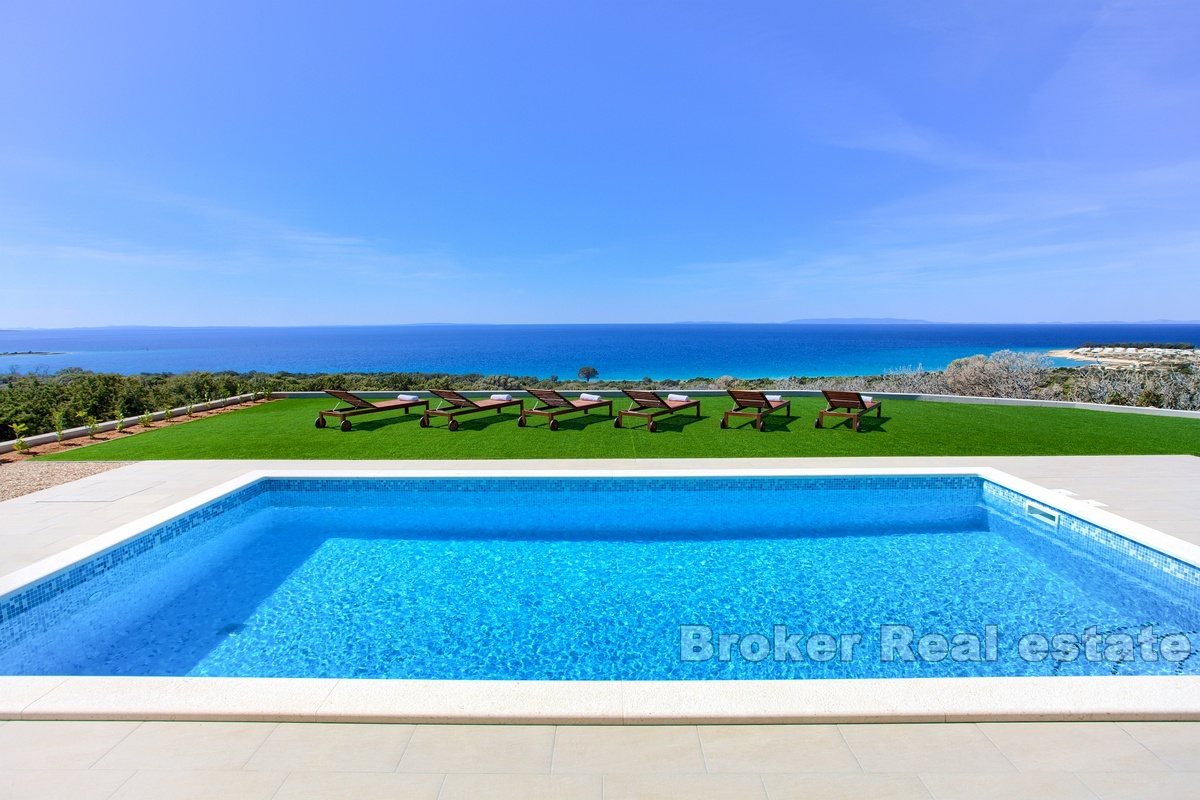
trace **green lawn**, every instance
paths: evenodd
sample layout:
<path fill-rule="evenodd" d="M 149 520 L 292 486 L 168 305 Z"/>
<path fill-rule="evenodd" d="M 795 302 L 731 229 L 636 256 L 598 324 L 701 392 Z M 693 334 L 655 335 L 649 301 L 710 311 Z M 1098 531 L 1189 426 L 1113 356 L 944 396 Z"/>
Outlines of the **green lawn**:
<path fill-rule="evenodd" d="M 44 457 L 57 460 L 246 459 L 440 459 L 838 456 L 1182 454 L 1200 455 L 1200 420 L 1064 409 L 885 400 L 883 419 L 865 418 L 862 432 L 856 434 L 843 423 L 818 430 L 812 426 L 821 401 L 807 398 L 793 401 L 794 419 L 772 417 L 765 432 L 755 431 L 747 421 L 723 431 L 717 423 L 730 401 L 720 398 L 705 398 L 701 415 L 660 418 L 658 432 L 650 434 L 641 422 L 616 430 L 605 415 L 577 415 L 560 419 L 560 430 L 551 432 L 542 418 L 518 429 L 515 413 L 464 416 L 459 432 L 448 432 L 442 419 L 426 430 L 418 426 L 419 414 L 382 414 L 356 418 L 353 431 L 313 427 L 317 409 L 330 407 L 326 400 L 280 400 Z"/>

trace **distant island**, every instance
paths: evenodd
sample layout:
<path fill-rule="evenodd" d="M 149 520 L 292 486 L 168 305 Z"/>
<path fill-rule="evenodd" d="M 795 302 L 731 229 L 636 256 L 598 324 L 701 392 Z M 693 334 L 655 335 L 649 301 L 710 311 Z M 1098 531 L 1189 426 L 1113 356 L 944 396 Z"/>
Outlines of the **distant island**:
<path fill-rule="evenodd" d="M 788 320 L 783 324 L 937 324 L 927 320 L 896 318 L 809 318 Z"/>
<path fill-rule="evenodd" d="M 38 356 L 61 355 L 64 353 L 52 351 L 10 351 L 6 352 L 0 352 L 0 357 L 7 356 Z"/>

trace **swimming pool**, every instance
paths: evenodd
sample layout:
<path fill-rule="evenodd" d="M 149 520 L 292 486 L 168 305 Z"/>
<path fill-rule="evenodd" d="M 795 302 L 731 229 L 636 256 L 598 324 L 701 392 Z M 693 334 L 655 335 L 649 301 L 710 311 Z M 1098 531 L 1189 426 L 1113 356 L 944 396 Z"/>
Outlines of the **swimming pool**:
<path fill-rule="evenodd" d="M 8 675 L 79 675 L 557 681 L 653 681 L 1072 676 L 1196 674 L 1200 573 L 1193 564 L 1071 514 L 995 475 L 965 474 L 454 477 L 358 478 L 251 476 L 199 505 L 127 535 L 103 551 L 0 597 L 0 673 Z"/>

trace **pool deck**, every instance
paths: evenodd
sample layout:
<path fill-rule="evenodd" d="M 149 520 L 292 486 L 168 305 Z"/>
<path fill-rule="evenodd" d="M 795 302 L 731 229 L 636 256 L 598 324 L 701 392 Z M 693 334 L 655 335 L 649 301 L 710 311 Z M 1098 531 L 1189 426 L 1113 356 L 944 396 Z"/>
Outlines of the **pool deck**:
<path fill-rule="evenodd" d="M 797 798 L 801 797 L 980 798 L 1049 795 L 1057 798 L 1200 797 L 1200 723 L 1152 722 L 871 724 L 590 726 L 514 725 L 405 725 L 243 722 L 35 721 L 0 721 L 0 780 L 5 798 L 70 796 L 74 798 L 199 797 L 280 798 L 319 797 L 546 797 L 585 798 L 676 797 Z M 992 467 L 1082 500 L 1103 503 L 1106 510 L 1200 546 L 1200 458 L 1185 456 L 1101 457 L 810 459 L 523 462 L 144 462 L 0 504 L 0 576 L 21 568 L 254 469 L 427 469 L 790 468 Z"/>

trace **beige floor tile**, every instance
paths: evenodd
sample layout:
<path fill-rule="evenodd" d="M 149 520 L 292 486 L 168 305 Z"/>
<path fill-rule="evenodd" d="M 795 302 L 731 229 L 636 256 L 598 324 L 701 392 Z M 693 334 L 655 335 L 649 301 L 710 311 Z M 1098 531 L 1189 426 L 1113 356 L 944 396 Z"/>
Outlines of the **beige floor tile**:
<path fill-rule="evenodd" d="M 914 774 L 820 774 L 806 773 L 793 775 L 777 774 L 766 774 L 762 776 L 769 800 L 868 800 L 930 800 L 931 796 L 918 776 Z"/>
<path fill-rule="evenodd" d="M 1176 770 L 1181 771 L 1200 771 L 1200 722 L 1124 722 L 1118 724 L 1135 739 Z"/>
<path fill-rule="evenodd" d="M 0 771 L 0 795 L 7 800 L 46 800 L 50 798 L 69 798 L 73 800 L 103 800 L 110 797 L 133 773 L 128 771 L 73 770 L 68 771 L 47 770 L 43 771 Z"/>
<path fill-rule="evenodd" d="M 1094 795 L 1074 774 L 1063 772 L 1047 772 L 1043 773 L 1023 773 L 991 774 L 982 779 L 978 775 L 959 773 L 924 773 L 919 775 L 935 800 L 1011 800 L 1015 798 L 1052 798 L 1056 800 L 1094 800 Z"/>
<path fill-rule="evenodd" d="M 112 749 L 94 765 L 98 769 L 158 770 L 189 770 L 193 769 L 234 770 L 242 768 L 277 726 L 273 723 L 201 722 L 146 722 Z"/>
<path fill-rule="evenodd" d="M 741 725 L 735 726 L 698 726 L 706 766 L 709 773 L 793 773 L 816 772 L 862 772 L 857 761 L 835 725 Z"/>
<path fill-rule="evenodd" d="M 692 726 L 559 726 L 554 749 L 553 773 L 603 773 L 624 774 L 662 772 L 677 773 L 705 773 L 697 729 Z"/>
<path fill-rule="evenodd" d="M 64 722 L 12 721 L 0 728 L 0 769 L 87 769 L 136 729 L 142 723 L 134 722 L 102 722 L 84 721 Z"/>
<path fill-rule="evenodd" d="M 233 800 L 271 800 L 287 776 L 280 772 L 206 771 L 196 770 L 192 771 L 138 771 L 112 795 L 112 800 Z"/>
<path fill-rule="evenodd" d="M 295 772 L 290 773 L 272 800 L 367 800 L 371 798 L 402 798 L 406 800 L 438 800 L 443 781 L 443 775 L 426 775 L 368 772 Z"/>
<path fill-rule="evenodd" d="M 602 800 L 602 780 L 600 775 L 515 775 L 493 774 L 483 775 L 451 774 L 446 777 L 438 800 L 477 800 L 482 797 L 491 800 Z"/>
<path fill-rule="evenodd" d="M 1100 773 L 1080 774 L 1078 778 L 1101 800 L 1195 800 L 1200 794 L 1196 774 L 1184 772 L 1149 773 L 1122 772 L 1118 773 Z"/>
<path fill-rule="evenodd" d="M 391 772 L 395 770 L 414 728 L 410 725 L 307 723 L 280 723 L 244 766 L 248 770 L 285 771 Z"/>
<path fill-rule="evenodd" d="M 1020 771 L 1089 772 L 1130 771 L 1143 772 L 1164 771 L 1170 769 L 1167 765 L 1117 724 L 1104 722 L 1058 723 L 980 723 L 979 728 Z"/>
<path fill-rule="evenodd" d="M 603 800 L 676 800 L 681 797 L 696 800 L 767 800 L 761 777 L 753 774 L 747 775 L 724 774 L 718 775 L 685 774 L 623 775 L 605 775 L 603 779 Z"/>
<path fill-rule="evenodd" d="M 398 770 L 402 772 L 437 773 L 549 773 L 555 734 L 554 726 L 496 725 L 419 725 L 416 729 L 403 755 Z"/>
<path fill-rule="evenodd" d="M 839 726 L 841 733 L 865 772 L 927 772 L 950 771 L 973 772 L 997 772 L 1014 771 L 1014 767 L 985 735 L 974 724 L 871 724 Z"/>

